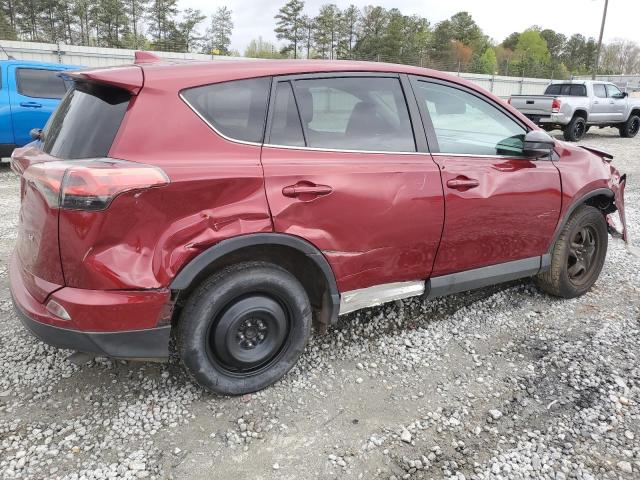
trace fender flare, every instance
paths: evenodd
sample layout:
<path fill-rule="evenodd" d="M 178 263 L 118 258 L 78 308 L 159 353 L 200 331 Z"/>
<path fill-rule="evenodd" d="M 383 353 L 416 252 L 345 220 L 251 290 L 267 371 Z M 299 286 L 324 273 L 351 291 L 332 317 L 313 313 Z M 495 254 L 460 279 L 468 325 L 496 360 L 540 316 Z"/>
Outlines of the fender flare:
<path fill-rule="evenodd" d="M 340 306 L 340 295 L 334 274 L 327 260 L 320 250 L 306 240 L 292 235 L 276 233 L 256 233 L 235 237 L 221 241 L 205 250 L 186 264 L 173 279 L 169 288 L 173 291 L 181 291 L 189 288 L 197 277 L 210 265 L 217 260 L 229 254 L 244 248 L 255 246 L 274 245 L 292 248 L 306 255 L 320 270 L 328 287 L 329 301 L 325 306 L 331 310 L 328 317 L 331 323 L 336 323 Z"/>
<path fill-rule="evenodd" d="M 586 193 L 574 200 L 572 202 L 568 208 L 563 217 L 558 223 L 551 242 L 547 252 L 552 254 L 552 250 L 562 230 L 575 210 L 591 198 L 601 195 L 607 196 L 612 199 L 614 198 L 614 192 L 608 188 L 599 188 L 594 190 L 593 190 Z"/>

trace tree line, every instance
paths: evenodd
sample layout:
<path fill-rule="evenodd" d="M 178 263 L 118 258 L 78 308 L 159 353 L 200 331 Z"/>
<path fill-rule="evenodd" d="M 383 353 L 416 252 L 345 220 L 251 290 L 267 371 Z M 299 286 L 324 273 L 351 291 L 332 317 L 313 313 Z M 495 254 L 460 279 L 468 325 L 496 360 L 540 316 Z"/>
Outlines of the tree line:
<path fill-rule="evenodd" d="M 229 50 L 233 26 L 231 9 L 220 7 L 208 18 L 201 10 L 189 8 L 181 11 L 177 6 L 177 0 L 0 0 L 0 38 L 5 39 L 104 47 L 212 53 L 227 55 L 234 53 Z"/>
<path fill-rule="evenodd" d="M 514 32 L 498 44 L 485 34 L 469 13 L 460 11 L 447 19 L 432 25 L 426 18 L 415 15 L 406 15 L 396 8 L 387 9 L 379 6 L 369 6 L 359 9 L 353 4 L 341 10 L 334 4 L 323 5 L 314 17 L 304 11 L 304 0 L 288 0 L 276 14 L 276 38 L 285 42 L 283 49 L 274 50 L 271 44 L 259 40 L 249 45 L 247 53 L 263 57 L 278 56 L 332 59 L 359 59 L 389 61 L 414 64 L 447 70 L 516 76 L 524 75 L 533 77 L 560 78 L 591 73 L 596 60 L 597 42 L 580 34 L 568 37 L 551 29 L 543 29 L 535 25 L 522 32 Z M 619 40 L 603 46 L 599 72 L 605 74 L 640 73 L 640 46 L 633 41 Z"/>
<path fill-rule="evenodd" d="M 522 32 L 514 32 L 498 43 L 485 34 L 469 13 L 461 11 L 434 25 L 422 16 L 405 14 L 399 9 L 371 5 L 361 9 L 353 5 L 341 9 L 335 4 L 325 4 L 314 14 L 306 11 L 304 0 L 287 0 L 274 18 L 274 33 L 279 45 L 259 38 L 251 41 L 244 52 L 247 57 L 279 58 L 355 59 L 407 63 L 444 70 L 533 77 L 560 78 L 591 73 L 595 63 L 597 42 L 578 33 L 568 37 L 553 30 L 534 26 Z M 91 46 L 204 53 L 224 55 L 240 54 L 230 49 L 233 28 L 232 11 L 226 7 L 219 7 L 209 18 L 199 9 L 178 9 L 177 0 L 0 0 L 0 38 Z M 636 42 L 621 39 L 602 46 L 599 74 L 640 73 L 640 47 Z"/>

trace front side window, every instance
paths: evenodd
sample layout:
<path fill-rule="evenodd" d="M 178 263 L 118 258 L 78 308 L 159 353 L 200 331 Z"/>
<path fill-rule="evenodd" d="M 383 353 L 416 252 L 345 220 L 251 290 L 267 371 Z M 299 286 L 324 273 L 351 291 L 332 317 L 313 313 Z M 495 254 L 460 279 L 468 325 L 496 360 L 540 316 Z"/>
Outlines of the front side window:
<path fill-rule="evenodd" d="M 42 69 L 24 68 L 17 68 L 16 73 L 17 89 L 21 95 L 38 98 L 61 99 L 67 91 L 64 80 L 59 76 L 60 71 Z"/>
<path fill-rule="evenodd" d="M 606 98 L 607 94 L 606 93 L 605 85 L 603 84 L 594 84 L 593 87 L 594 95 L 597 97 L 602 98 Z"/>
<path fill-rule="evenodd" d="M 607 84 L 606 87 L 608 95 L 608 97 L 613 98 L 618 98 L 622 97 L 622 93 L 620 89 L 616 86 L 615 85 Z"/>
<path fill-rule="evenodd" d="M 192 88 L 182 91 L 182 96 L 194 110 L 219 132 L 231 139 L 258 143 L 262 142 L 269 92 L 271 81 L 270 77 L 258 78 L 225 82 Z"/>
<path fill-rule="evenodd" d="M 522 156 L 526 129 L 493 105 L 468 92 L 456 88 L 434 83 L 419 81 L 416 93 L 418 100 L 428 112 L 435 131 L 440 153 L 475 155 L 497 155 Z"/>
<path fill-rule="evenodd" d="M 291 82 L 295 92 L 295 98 L 304 131 L 305 146 L 313 148 L 367 151 L 407 152 L 416 152 L 415 143 L 407 106 L 399 80 L 395 78 L 365 77 L 342 77 L 338 78 L 306 79 Z M 281 95 L 279 85 L 274 113 L 272 130 L 271 143 L 283 145 L 300 145 L 300 136 L 295 127 L 294 103 L 287 87 L 283 87 Z"/>

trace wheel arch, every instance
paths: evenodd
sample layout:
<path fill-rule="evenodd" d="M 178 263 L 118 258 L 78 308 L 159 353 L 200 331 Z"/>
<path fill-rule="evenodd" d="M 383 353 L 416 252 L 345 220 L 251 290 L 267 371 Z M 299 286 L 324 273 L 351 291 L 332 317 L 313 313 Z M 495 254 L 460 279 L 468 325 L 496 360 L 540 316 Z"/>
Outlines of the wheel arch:
<path fill-rule="evenodd" d="M 579 108 L 575 110 L 572 116 L 572 119 L 579 116 L 580 117 L 584 118 L 585 121 L 588 121 L 588 114 L 587 110 L 580 108 Z"/>
<path fill-rule="evenodd" d="M 595 207 L 602 211 L 605 214 L 612 213 L 615 209 L 614 201 L 615 197 L 614 192 L 607 188 L 599 188 L 590 191 L 573 200 L 558 223 L 551 242 L 547 251 L 551 253 L 554 246 L 562 230 L 575 210 L 582 205 L 590 205 Z"/>
<path fill-rule="evenodd" d="M 274 263 L 286 269 L 298 279 L 306 290 L 313 309 L 314 322 L 320 331 L 324 331 L 331 324 L 337 321 L 340 305 L 340 296 L 335 277 L 328 262 L 320 250 L 306 240 L 292 235 L 276 233 L 258 233 L 235 237 L 219 242 L 201 253 L 184 266 L 169 285 L 176 304 L 174 311 L 174 319 L 176 319 L 181 306 L 195 288 L 215 271 L 238 262 L 260 260 Z"/>

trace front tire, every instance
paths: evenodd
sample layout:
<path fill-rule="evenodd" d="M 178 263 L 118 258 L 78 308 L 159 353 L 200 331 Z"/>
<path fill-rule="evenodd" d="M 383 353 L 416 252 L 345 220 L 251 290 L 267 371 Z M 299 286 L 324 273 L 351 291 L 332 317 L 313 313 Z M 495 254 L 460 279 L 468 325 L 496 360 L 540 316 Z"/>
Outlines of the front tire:
<path fill-rule="evenodd" d="M 176 336 L 178 352 L 187 370 L 200 385 L 213 392 L 226 395 L 237 395 L 249 393 L 265 388 L 282 378 L 295 364 L 304 350 L 310 335 L 312 320 L 311 309 L 308 297 L 302 285 L 292 274 L 276 265 L 264 262 L 247 262 L 230 267 L 213 275 L 195 290 L 188 300 L 180 316 Z"/>
<path fill-rule="evenodd" d="M 567 223 L 563 228 L 553 248 L 550 269 L 536 276 L 535 281 L 538 286 L 546 292 L 558 297 L 571 298 L 581 296 L 591 288 L 599 276 L 605 261 L 608 242 L 607 224 L 603 214 L 597 209 L 591 206 L 583 205 L 574 212 Z"/>
<path fill-rule="evenodd" d="M 583 137 L 586 132 L 586 121 L 584 117 L 578 116 L 574 116 L 570 122 L 563 128 L 563 133 L 565 140 L 573 142 L 577 142 Z"/>
<path fill-rule="evenodd" d="M 636 115 L 631 115 L 627 121 L 619 127 L 620 136 L 624 138 L 631 138 L 635 137 L 640 129 L 640 116 Z"/>

